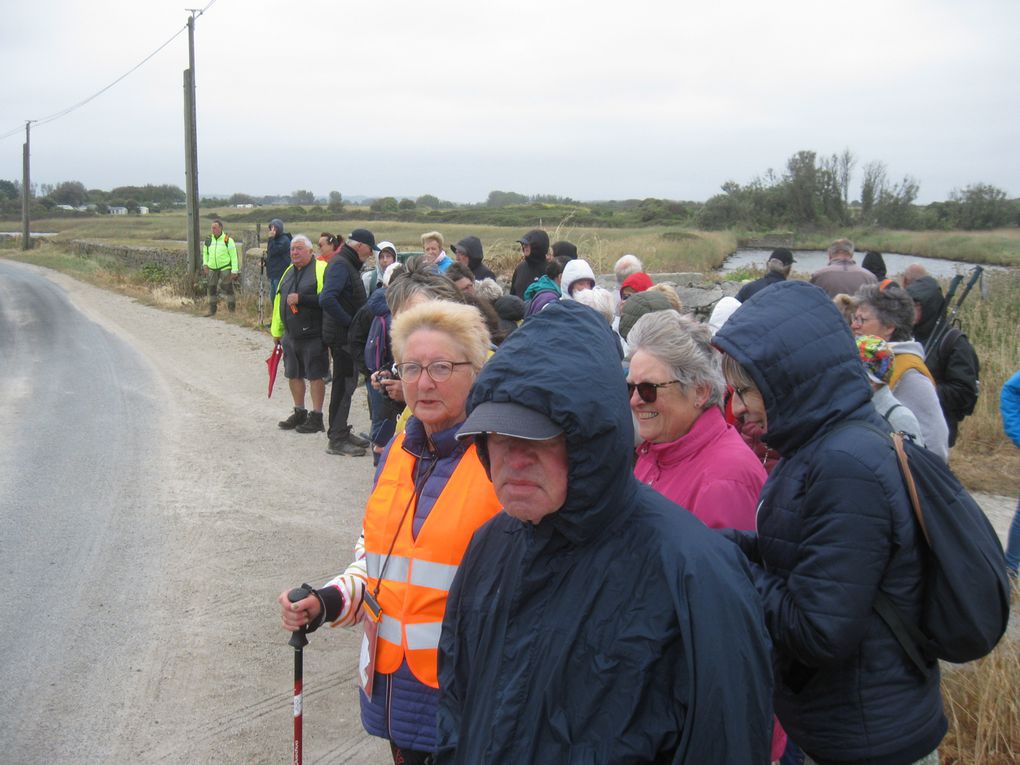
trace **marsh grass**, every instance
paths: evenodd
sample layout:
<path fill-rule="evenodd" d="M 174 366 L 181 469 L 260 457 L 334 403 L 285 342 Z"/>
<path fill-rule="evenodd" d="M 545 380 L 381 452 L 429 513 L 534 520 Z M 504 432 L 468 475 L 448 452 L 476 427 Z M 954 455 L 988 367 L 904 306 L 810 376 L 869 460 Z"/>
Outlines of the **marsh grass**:
<path fill-rule="evenodd" d="M 1015 636 L 1007 635 L 993 652 L 983 659 L 961 666 L 944 664 L 942 668 L 942 693 L 945 710 L 949 723 L 949 730 L 939 749 L 942 765 L 1014 765 L 1020 761 L 1020 646 Z"/>

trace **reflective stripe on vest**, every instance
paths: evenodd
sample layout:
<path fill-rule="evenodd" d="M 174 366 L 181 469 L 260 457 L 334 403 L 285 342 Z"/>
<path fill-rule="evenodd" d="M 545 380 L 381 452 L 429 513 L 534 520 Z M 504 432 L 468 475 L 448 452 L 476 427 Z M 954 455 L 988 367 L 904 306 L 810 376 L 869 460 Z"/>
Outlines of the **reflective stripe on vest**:
<path fill-rule="evenodd" d="M 437 663 L 439 642 L 448 592 L 471 537 L 476 529 L 499 511 L 501 506 L 472 445 L 467 449 L 449 478 L 415 539 L 412 534 L 414 510 L 414 474 L 418 460 L 403 449 L 404 435 L 400 433 L 391 446 L 386 462 L 366 507 L 364 523 L 368 590 L 373 593 L 379 585 L 378 601 L 383 610 L 376 653 L 376 671 L 385 674 L 394 673 L 405 660 L 418 681 L 438 689 Z"/>

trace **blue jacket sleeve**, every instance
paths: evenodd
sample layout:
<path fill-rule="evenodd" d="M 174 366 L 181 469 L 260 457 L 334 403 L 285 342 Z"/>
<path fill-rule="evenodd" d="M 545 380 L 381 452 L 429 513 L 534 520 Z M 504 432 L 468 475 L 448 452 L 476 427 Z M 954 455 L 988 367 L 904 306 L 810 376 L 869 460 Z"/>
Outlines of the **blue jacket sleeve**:
<path fill-rule="evenodd" d="M 1016 446 L 1020 448 L 1020 369 L 1003 385 L 1000 397 L 1000 409 L 1006 435 Z"/>
<path fill-rule="evenodd" d="M 340 296 L 345 289 L 349 288 L 349 283 L 351 276 L 349 269 L 344 261 L 335 257 L 330 262 L 325 274 L 323 288 L 319 296 L 319 305 L 327 313 L 341 326 L 346 327 L 350 325 L 353 317 L 346 312 L 340 302 Z"/>
<path fill-rule="evenodd" d="M 892 536 L 890 532 L 894 504 L 903 492 L 892 485 L 887 485 L 852 453 L 832 450 L 810 467 L 806 479 L 801 518 L 802 538 L 792 567 L 785 579 L 761 567 L 754 566 L 757 587 L 764 603 L 766 621 L 773 640 L 810 667 L 837 664 L 853 653 L 863 639 L 872 617 L 874 600 L 891 554 Z"/>

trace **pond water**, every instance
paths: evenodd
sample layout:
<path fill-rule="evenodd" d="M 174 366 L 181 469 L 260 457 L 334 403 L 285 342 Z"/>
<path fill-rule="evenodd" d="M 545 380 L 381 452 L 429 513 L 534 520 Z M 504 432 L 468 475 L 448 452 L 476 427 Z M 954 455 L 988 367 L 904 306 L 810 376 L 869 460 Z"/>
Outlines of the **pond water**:
<path fill-rule="evenodd" d="M 894 278 L 903 272 L 907 265 L 914 263 L 922 264 L 930 274 L 938 278 L 950 278 L 958 273 L 967 274 L 975 265 L 967 262 L 922 257 L 895 253 L 882 253 L 889 277 Z M 756 268 L 762 272 L 773 249 L 742 249 L 737 251 L 726 260 L 721 269 L 724 273 L 747 268 Z M 797 273 L 808 274 L 826 265 L 828 260 L 826 251 L 818 250 L 794 251 L 793 271 Z M 862 262 L 865 252 L 857 252 L 854 259 L 858 266 Z M 988 271 L 1008 270 L 1001 266 L 983 266 Z"/>

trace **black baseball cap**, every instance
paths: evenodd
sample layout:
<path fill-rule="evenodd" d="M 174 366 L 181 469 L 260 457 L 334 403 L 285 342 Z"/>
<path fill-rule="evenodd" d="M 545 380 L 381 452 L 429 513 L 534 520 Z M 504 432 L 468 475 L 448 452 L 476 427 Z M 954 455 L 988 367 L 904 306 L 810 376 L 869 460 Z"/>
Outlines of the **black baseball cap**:
<path fill-rule="evenodd" d="M 563 430 L 543 414 L 519 404 L 508 402 L 490 402 L 482 402 L 475 408 L 456 434 L 457 440 L 486 433 L 494 433 L 529 440 L 548 440 L 561 434 Z"/>
<path fill-rule="evenodd" d="M 348 237 L 348 240 L 367 245 L 375 252 L 379 252 L 374 235 L 371 231 L 361 228 L 353 230 Z"/>

